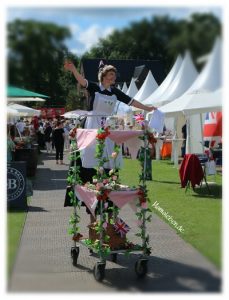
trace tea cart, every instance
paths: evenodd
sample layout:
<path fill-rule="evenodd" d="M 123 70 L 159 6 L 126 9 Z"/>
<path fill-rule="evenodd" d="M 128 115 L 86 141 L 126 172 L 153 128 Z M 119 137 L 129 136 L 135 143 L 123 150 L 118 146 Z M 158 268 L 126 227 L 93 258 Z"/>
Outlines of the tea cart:
<path fill-rule="evenodd" d="M 143 278 L 147 273 L 147 268 L 148 258 L 150 254 L 149 239 L 146 228 L 146 222 L 151 220 L 151 214 L 147 205 L 148 203 L 146 183 L 146 165 L 148 144 L 147 131 L 144 127 L 143 130 L 111 130 L 103 127 L 99 129 L 77 129 L 77 133 L 76 142 L 72 149 L 72 159 L 76 162 L 79 151 L 89 146 L 92 142 L 96 140 L 98 145 L 97 149 L 98 167 L 97 175 L 94 186 L 91 184 L 84 186 L 80 185 L 79 170 L 75 162 L 69 181 L 72 184 L 73 188 L 69 195 L 70 195 L 74 210 L 70 220 L 71 230 L 68 232 L 73 235 L 73 241 L 74 245 L 71 249 L 72 264 L 77 267 L 77 262 L 80 251 L 80 246 L 84 246 L 88 248 L 90 252 L 96 253 L 100 259 L 95 265 L 93 271 L 94 276 L 97 281 L 102 281 L 105 276 L 106 258 L 110 255 L 113 262 L 116 262 L 118 254 L 125 253 L 140 253 L 141 255 L 135 264 L 135 271 L 138 278 Z M 142 171 L 140 177 L 140 183 L 138 188 L 133 189 L 125 187 L 112 180 L 118 178 L 118 169 L 114 169 L 109 179 L 100 171 L 104 163 L 103 152 L 106 138 L 109 138 L 116 143 L 114 151 L 118 156 L 120 145 L 124 142 L 130 141 L 134 146 L 135 152 L 140 147 L 138 154 L 138 158 L 140 162 Z M 119 210 L 127 203 L 136 206 L 136 216 L 138 220 L 138 226 L 139 232 L 135 235 L 141 238 L 141 245 L 135 245 L 130 242 L 125 243 L 124 247 L 117 248 L 110 244 L 110 239 L 114 241 L 113 236 L 107 234 L 108 230 L 112 226 L 117 229 L 116 224 L 117 220 L 121 222 L 118 216 Z M 78 213 L 81 205 L 81 200 L 94 215 L 96 206 L 99 219 L 95 225 L 89 229 L 90 234 L 89 239 L 84 239 L 80 233 L 78 225 L 80 217 Z M 125 229 L 129 226 L 124 222 L 118 225 L 119 233 L 122 231 L 125 240 Z M 114 204 L 110 209 L 111 213 L 109 219 L 106 208 L 108 199 Z M 116 155 L 114 154 L 114 161 Z"/>

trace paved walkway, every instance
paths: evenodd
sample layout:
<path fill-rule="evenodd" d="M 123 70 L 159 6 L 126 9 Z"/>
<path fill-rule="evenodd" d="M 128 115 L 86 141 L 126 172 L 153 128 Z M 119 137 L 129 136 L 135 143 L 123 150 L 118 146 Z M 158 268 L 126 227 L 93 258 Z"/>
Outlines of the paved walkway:
<path fill-rule="evenodd" d="M 8 285 L 8 291 L 13 292 L 121 292 L 191 292 L 221 291 L 221 274 L 210 262 L 191 246 L 182 240 L 171 227 L 166 224 L 157 216 L 153 214 L 152 222 L 148 226 L 152 251 L 148 264 L 148 275 L 142 280 L 137 280 L 134 268 L 138 255 L 134 253 L 128 257 L 119 254 L 117 264 L 107 260 L 105 280 L 99 283 L 94 280 L 92 270 L 98 257 L 89 255 L 87 247 L 80 247 L 80 254 L 78 260 L 78 266 L 74 267 L 71 260 L 70 251 L 72 245 L 71 236 L 67 235 L 68 221 L 73 208 L 63 206 L 65 193 L 68 162 L 65 158 L 66 165 L 56 165 L 53 154 L 41 153 L 42 164 L 38 166 L 37 176 L 34 185 L 34 193 L 25 224 L 17 257 L 12 275 Z M 135 215 L 125 206 L 121 213 L 124 219 L 131 227 L 135 229 Z M 81 209 L 81 226 L 83 233 L 87 234 L 87 226 L 90 217 L 85 213 L 85 208 Z M 127 234 L 130 240 L 135 241 L 136 239 L 134 230 Z"/>

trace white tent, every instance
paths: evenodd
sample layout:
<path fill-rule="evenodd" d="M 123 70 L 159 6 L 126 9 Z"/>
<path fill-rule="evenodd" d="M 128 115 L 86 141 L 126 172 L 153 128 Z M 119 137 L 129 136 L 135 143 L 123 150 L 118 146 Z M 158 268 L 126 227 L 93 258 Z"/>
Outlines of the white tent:
<path fill-rule="evenodd" d="M 134 95 L 134 99 L 140 102 L 142 102 L 153 92 L 158 88 L 158 85 L 156 81 L 153 76 L 151 71 L 149 71 L 147 76 L 144 82 L 138 92 Z"/>
<path fill-rule="evenodd" d="M 179 54 L 172 68 L 164 80 L 156 90 L 146 98 L 143 102 L 143 104 L 148 105 L 157 105 L 157 103 L 160 98 L 165 92 L 169 87 L 169 85 L 170 85 L 177 74 L 179 70 L 182 63 L 182 58 Z"/>
<path fill-rule="evenodd" d="M 203 113 L 210 112 L 217 112 L 222 110 L 222 88 L 220 88 L 213 92 L 205 92 L 188 94 L 190 95 L 190 100 L 186 105 L 183 110 L 184 115 L 190 115 Z"/>
<path fill-rule="evenodd" d="M 17 110 L 12 108 L 8 106 L 7 107 L 7 123 L 11 123 L 13 124 L 15 123 L 17 119 L 16 117 L 20 115 L 19 114 Z"/>
<path fill-rule="evenodd" d="M 116 103 L 114 110 L 114 114 L 117 115 L 115 114 L 122 116 L 126 115 L 127 113 L 131 113 L 131 109 L 130 106 L 129 106 L 124 103 L 117 100 Z M 127 94 L 128 88 L 126 83 L 125 81 L 122 88 L 122 92 L 126 94 Z"/>
<path fill-rule="evenodd" d="M 186 118 L 187 120 L 187 128 L 188 132 L 187 136 L 188 144 L 187 142 L 186 152 L 188 153 L 203 152 L 202 142 L 203 138 L 202 129 L 203 120 L 205 116 L 200 116 L 201 113 L 210 109 L 209 111 L 220 106 L 220 100 L 218 104 L 212 100 L 211 104 L 207 102 L 211 96 L 206 94 L 207 91 L 215 90 L 220 88 L 222 83 L 221 72 L 222 68 L 221 55 L 221 43 L 220 39 L 217 39 L 214 46 L 207 63 L 197 78 L 189 89 L 180 97 L 164 106 L 160 108 L 167 116 L 173 116 L 183 114 L 186 110 L 186 115 L 193 115 Z M 216 93 L 214 97 L 216 101 L 220 96 L 220 91 L 218 91 L 218 98 Z M 197 105 L 199 100 L 199 106 Z M 193 107 L 191 106 L 193 101 Z"/>
<path fill-rule="evenodd" d="M 172 101 L 183 94 L 193 83 L 196 78 L 197 78 L 198 74 L 196 69 L 191 58 L 189 51 L 186 51 L 185 55 L 178 72 L 172 82 L 167 89 L 165 89 L 163 94 L 158 98 L 151 102 L 152 105 L 160 106 L 159 107 L 161 111 L 161 106 Z M 167 115 L 166 114 L 165 122 L 166 128 L 173 131 L 176 131 L 176 135 L 177 133 L 179 138 L 180 137 L 182 124 L 184 123 L 184 117 L 182 116 L 181 118 L 177 119 L 169 119 Z M 149 113 L 148 118 L 150 118 L 150 114 Z"/>
<path fill-rule="evenodd" d="M 174 100 L 178 97 L 182 95 L 193 83 L 196 78 L 197 78 L 198 74 L 193 62 L 189 51 L 186 51 L 184 58 L 184 59 L 178 72 L 176 76 L 171 84 L 165 92 L 160 98 L 157 105 L 161 106 Z M 155 103 L 152 104 L 155 105 Z"/>
<path fill-rule="evenodd" d="M 173 105 L 170 105 L 174 102 L 175 108 L 178 103 L 175 103 L 180 98 L 164 106 L 159 109 L 166 113 L 167 116 L 176 116 L 180 114 L 188 115 L 190 116 L 191 115 L 200 114 L 208 112 L 214 112 L 221 111 L 222 109 L 222 88 L 220 88 L 213 92 L 199 91 L 191 92 L 185 96 L 185 100 L 180 106 L 175 109 Z M 163 108 L 169 109 L 167 108 L 172 107 L 170 112 L 165 112 Z"/>
<path fill-rule="evenodd" d="M 122 102 L 118 101 L 117 102 L 116 106 L 114 110 L 114 114 L 121 116 L 124 116 L 128 114 L 132 114 L 132 111 L 131 106 L 128 105 Z"/>
<path fill-rule="evenodd" d="M 221 49 L 221 40 L 217 39 L 211 54 L 207 63 L 199 75 L 188 90 L 181 96 L 173 101 L 159 108 L 168 116 L 174 116 L 182 113 L 187 105 L 190 105 L 191 101 L 195 98 L 193 95 L 198 95 L 197 99 L 200 99 L 199 93 L 205 93 L 208 91 L 213 91 L 220 88 L 222 81 L 221 70 L 222 72 Z"/>
<path fill-rule="evenodd" d="M 9 106 L 7 106 L 18 111 L 18 115 L 21 116 L 25 117 L 40 116 L 40 110 L 33 109 L 19 104 L 9 104 Z"/>
<path fill-rule="evenodd" d="M 210 52 L 209 58 L 206 64 L 200 74 L 197 78 L 193 84 L 186 93 L 187 95 L 190 91 L 192 92 L 198 90 L 210 91 L 214 91 L 219 88 L 222 84 L 222 42 L 220 38 L 217 38 L 215 42 L 211 54 Z"/>
<path fill-rule="evenodd" d="M 7 115 L 10 116 L 17 116 L 19 113 L 17 110 L 8 106 L 7 107 Z"/>
<path fill-rule="evenodd" d="M 136 86 L 134 78 L 132 78 L 131 81 L 130 85 L 126 93 L 128 96 L 133 97 L 135 96 L 138 91 L 137 86 Z"/>
<path fill-rule="evenodd" d="M 125 81 L 122 88 L 122 92 L 126 93 L 128 89 L 126 82 Z"/>

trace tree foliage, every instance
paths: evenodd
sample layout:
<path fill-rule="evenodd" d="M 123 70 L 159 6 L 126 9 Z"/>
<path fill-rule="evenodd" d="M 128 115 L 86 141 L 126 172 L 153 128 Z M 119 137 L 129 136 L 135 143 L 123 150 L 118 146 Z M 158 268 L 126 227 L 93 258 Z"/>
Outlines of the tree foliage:
<path fill-rule="evenodd" d="M 66 56 L 74 61 L 75 65 L 79 67 L 79 57 L 69 52 L 65 43 L 66 39 L 71 37 L 70 29 L 51 23 L 44 23 L 31 20 L 26 21 L 18 20 L 8 23 L 8 40 L 8 82 L 9 84 L 28 89 L 50 96 L 50 100 L 46 101 L 44 105 L 53 106 L 64 106 L 69 110 L 83 108 L 83 104 L 82 97 L 77 90 L 75 78 L 70 73 L 63 71 L 63 63 Z M 204 55 L 210 52 L 216 37 L 221 34 L 221 25 L 219 20 L 211 14 L 193 14 L 188 20 L 176 20 L 166 16 L 158 16 L 132 23 L 127 27 L 121 30 L 116 30 L 106 38 L 100 40 L 96 46 L 82 56 L 82 58 L 128 59 L 153 59 L 157 58 L 161 59 L 167 72 L 169 71 L 176 58 L 179 53 L 183 53 L 186 49 L 190 50 L 194 61 L 200 56 Z"/>
<path fill-rule="evenodd" d="M 78 58 L 74 55 L 69 53 L 65 44 L 65 39 L 71 37 L 69 29 L 64 27 L 61 27 L 51 23 L 43 23 L 29 20 L 29 21 L 16 20 L 8 24 L 8 83 L 14 85 L 38 92 L 50 96 L 50 99 L 45 102 L 45 105 L 52 106 L 64 106 L 69 97 L 77 100 L 77 93 L 75 80 L 69 73 L 64 71 L 63 64 L 67 54 L 77 65 L 78 63 Z"/>
<path fill-rule="evenodd" d="M 130 26 L 122 30 L 116 30 L 108 37 L 99 41 L 100 42 L 82 57 L 87 58 L 95 58 L 102 57 L 108 59 L 153 59 L 158 58 L 162 60 L 167 71 L 168 71 L 179 53 L 183 54 L 185 50 L 189 49 L 195 61 L 200 56 L 204 55 L 210 52 L 216 37 L 221 34 L 221 25 L 219 20 L 211 14 L 193 14 L 188 20 L 176 20 L 166 16 L 157 16 L 150 19 L 152 20 L 143 19 L 143 21 L 131 23 Z"/>

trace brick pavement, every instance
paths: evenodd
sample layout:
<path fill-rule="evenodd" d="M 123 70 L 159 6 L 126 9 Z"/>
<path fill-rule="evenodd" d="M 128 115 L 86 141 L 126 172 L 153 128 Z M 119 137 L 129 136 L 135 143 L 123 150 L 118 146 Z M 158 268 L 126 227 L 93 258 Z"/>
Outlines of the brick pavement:
<path fill-rule="evenodd" d="M 129 257 L 119 254 L 117 263 L 113 263 L 108 259 L 106 265 L 106 273 L 104 281 L 100 283 L 94 280 L 92 270 L 98 258 L 94 255 L 90 256 L 87 248 L 80 246 L 80 252 L 77 268 L 72 265 L 70 251 L 72 244 L 71 237 L 67 234 L 68 220 L 73 208 L 63 206 L 64 202 L 68 164 L 67 158 L 63 159 L 66 165 L 56 165 L 54 154 L 41 153 L 42 163 L 38 167 L 37 174 L 34 184 L 34 195 L 30 204 L 13 272 L 8 284 L 8 292 L 110 292 L 207 292 L 211 291 L 215 292 L 221 290 L 221 272 L 195 249 L 180 238 L 173 229 L 153 213 L 152 221 L 148 226 L 152 251 L 148 264 L 148 275 L 142 280 L 137 279 L 134 269 L 134 265 L 139 255 L 133 253 Z M 121 216 L 133 230 L 127 235 L 130 240 L 135 241 L 135 216 L 127 206 L 122 211 Z M 85 208 L 81 208 L 81 223 L 82 233 L 86 235 L 89 217 L 85 212 Z"/>

